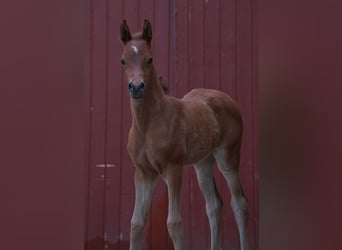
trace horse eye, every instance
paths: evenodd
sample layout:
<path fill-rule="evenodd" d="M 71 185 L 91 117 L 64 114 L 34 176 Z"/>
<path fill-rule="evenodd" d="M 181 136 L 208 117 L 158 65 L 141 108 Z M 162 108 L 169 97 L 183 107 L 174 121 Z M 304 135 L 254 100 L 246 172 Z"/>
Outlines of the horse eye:
<path fill-rule="evenodd" d="M 126 63 L 124 59 L 120 59 L 122 60 L 120 61 L 122 65 L 125 65 Z"/>
<path fill-rule="evenodd" d="M 151 65 L 153 62 L 153 58 L 151 57 L 147 60 L 147 64 Z"/>

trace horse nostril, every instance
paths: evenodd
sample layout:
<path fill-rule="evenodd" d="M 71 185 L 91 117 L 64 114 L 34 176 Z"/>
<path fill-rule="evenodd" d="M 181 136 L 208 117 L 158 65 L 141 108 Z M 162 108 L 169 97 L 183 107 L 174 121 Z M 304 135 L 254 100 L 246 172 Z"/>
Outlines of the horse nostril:
<path fill-rule="evenodd" d="M 144 89 L 145 85 L 144 82 L 141 82 L 140 85 L 140 89 Z"/>
<path fill-rule="evenodd" d="M 135 87 L 133 85 L 131 81 L 128 85 L 128 89 L 131 90 Z"/>

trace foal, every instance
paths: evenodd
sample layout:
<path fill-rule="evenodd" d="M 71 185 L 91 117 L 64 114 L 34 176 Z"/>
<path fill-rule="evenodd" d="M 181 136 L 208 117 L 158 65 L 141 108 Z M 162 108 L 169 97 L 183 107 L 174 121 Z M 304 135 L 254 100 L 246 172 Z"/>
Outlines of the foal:
<path fill-rule="evenodd" d="M 135 166 L 135 203 L 133 215 L 131 221 L 130 246 L 131 250 L 139 249 L 142 241 L 145 223 L 151 200 L 151 196 L 153 188 L 159 174 L 167 184 L 169 201 L 168 206 L 167 228 L 175 249 L 180 250 L 183 236 L 181 212 L 181 195 L 182 173 L 183 165 L 193 165 L 195 170 L 200 188 L 205 198 L 207 215 L 209 220 L 211 235 L 211 250 L 219 250 L 219 236 L 222 202 L 215 185 L 213 174 L 213 168 L 216 162 L 227 183 L 231 193 L 231 203 L 239 233 L 241 250 L 248 250 L 247 233 L 247 222 L 248 218 L 247 203 L 239 179 L 240 148 L 242 135 L 242 117 L 236 104 L 226 95 L 220 91 L 203 89 L 194 89 L 181 99 L 179 99 L 166 95 L 161 82 L 158 78 L 153 62 L 151 51 L 152 30 L 150 22 L 145 19 L 142 33 L 131 35 L 125 19 L 120 26 L 120 35 L 123 46 L 123 52 L 121 60 L 128 80 L 128 91 L 130 95 L 130 105 L 132 117 L 132 124 L 129 135 L 127 148 L 131 159 Z"/>

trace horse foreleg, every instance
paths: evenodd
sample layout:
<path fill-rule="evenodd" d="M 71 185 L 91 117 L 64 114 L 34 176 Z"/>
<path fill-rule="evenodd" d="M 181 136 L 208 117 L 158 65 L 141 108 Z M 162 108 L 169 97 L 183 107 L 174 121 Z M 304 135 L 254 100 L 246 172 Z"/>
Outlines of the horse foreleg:
<path fill-rule="evenodd" d="M 181 197 L 182 175 L 182 166 L 169 166 L 166 171 L 165 175 L 163 175 L 167 185 L 168 191 L 168 201 L 169 199 L 168 209 L 167 226 L 170 237 L 172 239 L 175 250 L 181 250 L 182 243 L 183 237 L 183 233 L 181 213 Z"/>
<path fill-rule="evenodd" d="M 211 250 L 219 250 L 219 239 L 220 225 L 222 209 L 222 201 L 217 191 L 213 174 L 213 169 L 215 161 L 212 155 L 210 157 L 194 165 L 194 168 L 196 172 L 198 183 L 203 194 L 205 199 L 206 205 L 206 212 L 209 220 L 211 235 Z"/>
<path fill-rule="evenodd" d="M 145 174 L 137 168 L 135 172 L 135 202 L 133 214 L 131 221 L 130 242 L 130 250 L 137 250 L 140 248 L 143 236 L 143 232 L 146 222 L 146 218 L 149 207 L 151 202 L 152 192 L 154 186 L 157 178 L 157 174 Z"/>

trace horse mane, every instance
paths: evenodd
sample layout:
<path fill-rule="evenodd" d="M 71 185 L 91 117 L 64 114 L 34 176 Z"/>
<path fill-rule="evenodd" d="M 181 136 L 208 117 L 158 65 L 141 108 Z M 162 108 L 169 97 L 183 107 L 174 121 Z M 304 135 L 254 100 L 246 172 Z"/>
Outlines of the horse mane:
<path fill-rule="evenodd" d="M 165 78 L 163 76 L 159 76 L 158 80 L 160 85 L 161 85 L 163 90 L 165 94 L 168 94 L 169 92 L 169 90 L 167 86 L 167 82 Z"/>

